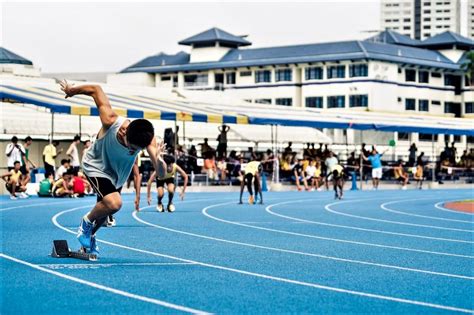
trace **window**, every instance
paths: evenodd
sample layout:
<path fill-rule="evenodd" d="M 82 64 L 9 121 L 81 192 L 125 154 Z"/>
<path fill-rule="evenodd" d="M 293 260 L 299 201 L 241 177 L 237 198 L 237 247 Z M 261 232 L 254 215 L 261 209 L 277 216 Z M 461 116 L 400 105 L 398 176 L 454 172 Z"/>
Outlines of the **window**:
<path fill-rule="evenodd" d="M 429 6 L 432 4 L 429 2 L 424 2 L 423 5 L 425 6 Z"/>
<path fill-rule="evenodd" d="M 339 65 L 341 66 L 329 66 L 327 70 L 327 75 L 328 79 L 335 78 L 344 78 L 345 76 L 345 66 L 343 65 Z"/>
<path fill-rule="evenodd" d="M 431 26 L 429 25 L 425 25 L 424 27 L 423 25 L 423 29 L 431 29 Z"/>
<path fill-rule="evenodd" d="M 341 95 L 343 96 L 328 96 L 327 99 L 327 108 L 344 108 L 345 106 L 345 96 Z"/>
<path fill-rule="evenodd" d="M 311 67 L 305 69 L 305 79 L 308 80 L 319 80 L 323 79 L 323 68 L 321 67 Z"/>
<path fill-rule="evenodd" d="M 366 64 L 356 64 L 354 65 L 350 65 L 349 70 L 349 76 L 352 77 L 367 77 L 368 75 L 368 65 Z"/>
<path fill-rule="evenodd" d="M 291 106 L 292 106 L 292 98 L 277 98 L 275 101 L 276 105 Z"/>
<path fill-rule="evenodd" d="M 433 105 L 441 105 L 441 102 L 440 101 L 432 100 L 431 103 Z"/>
<path fill-rule="evenodd" d="M 398 140 L 404 141 L 408 141 L 409 139 L 409 133 L 405 132 L 398 132 Z"/>
<path fill-rule="evenodd" d="M 277 82 L 282 81 L 292 81 L 292 69 L 278 69 L 275 74 L 275 78 Z"/>
<path fill-rule="evenodd" d="M 171 80 L 171 76 L 161 76 L 161 81 L 170 81 Z"/>
<path fill-rule="evenodd" d="M 350 95 L 349 98 L 349 106 L 352 107 L 368 107 L 368 95 Z"/>
<path fill-rule="evenodd" d="M 419 133 L 418 137 L 419 139 L 419 141 L 429 142 L 434 141 L 438 141 L 438 136 L 437 134 L 431 135 L 433 134 L 427 134 Z"/>
<path fill-rule="evenodd" d="M 406 18 L 405 17 L 404 22 L 409 22 L 412 20 L 410 18 Z"/>
<path fill-rule="evenodd" d="M 405 81 L 408 82 L 416 82 L 416 70 L 406 69 L 405 72 Z"/>
<path fill-rule="evenodd" d="M 185 75 L 184 78 L 184 85 L 187 86 L 207 86 L 208 84 L 208 74 L 198 74 L 194 75 Z"/>
<path fill-rule="evenodd" d="M 236 73 L 234 72 L 229 72 L 231 73 L 227 73 L 225 74 L 226 80 L 226 84 L 231 85 L 231 84 L 235 84 L 236 82 Z"/>
<path fill-rule="evenodd" d="M 306 97 L 305 102 L 306 107 L 315 108 L 323 108 L 323 97 Z"/>
<path fill-rule="evenodd" d="M 469 102 L 465 103 L 465 114 L 473 114 L 474 112 L 474 102 Z"/>
<path fill-rule="evenodd" d="M 271 82 L 271 71 L 269 70 L 257 70 L 259 71 L 255 71 L 255 81 L 256 83 L 267 82 Z"/>
<path fill-rule="evenodd" d="M 398 73 L 402 74 L 400 73 L 402 73 L 402 68 L 398 67 Z"/>
<path fill-rule="evenodd" d="M 444 79 L 445 85 L 446 86 L 455 86 L 456 84 L 455 85 L 456 81 L 455 83 L 456 77 L 454 75 L 446 74 L 445 77 L 445 81 Z"/>
<path fill-rule="evenodd" d="M 457 142 L 457 143 L 461 142 L 461 136 L 459 135 L 453 135 L 453 142 Z"/>
<path fill-rule="evenodd" d="M 262 104 L 271 104 L 272 102 L 272 100 L 270 99 L 257 99 L 256 98 L 255 103 Z"/>
<path fill-rule="evenodd" d="M 409 26 L 404 26 L 403 29 L 405 30 L 409 30 L 412 28 Z"/>
<path fill-rule="evenodd" d="M 425 14 L 429 14 L 432 12 L 429 10 L 424 10 L 423 13 Z"/>
<path fill-rule="evenodd" d="M 418 74 L 419 83 L 429 83 L 429 72 L 427 71 L 419 71 Z"/>
<path fill-rule="evenodd" d="M 405 109 L 408 110 L 416 110 L 416 103 L 415 99 L 406 99 L 405 102 Z"/>
<path fill-rule="evenodd" d="M 240 74 L 241 77 L 251 76 L 252 74 L 252 72 L 250 71 L 241 71 Z"/>
<path fill-rule="evenodd" d="M 438 72 L 431 72 L 431 76 L 433 77 L 440 78 L 442 77 L 442 74 Z"/>
<path fill-rule="evenodd" d="M 418 103 L 418 110 L 421 111 L 428 112 L 429 110 L 429 101 L 427 100 L 419 100 Z"/>

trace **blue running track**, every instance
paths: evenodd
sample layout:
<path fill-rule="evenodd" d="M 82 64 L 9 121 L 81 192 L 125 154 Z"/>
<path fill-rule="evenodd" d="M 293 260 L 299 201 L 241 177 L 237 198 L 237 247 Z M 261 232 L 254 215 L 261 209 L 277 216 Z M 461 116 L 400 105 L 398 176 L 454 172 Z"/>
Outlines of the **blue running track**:
<path fill-rule="evenodd" d="M 139 213 L 133 212 L 133 195 L 124 195 L 124 207 L 117 214 L 117 227 L 100 229 L 98 236 L 101 255 L 97 262 L 49 257 L 53 239 L 66 239 L 73 250 L 79 247 L 75 235 L 80 219 L 94 205 L 95 197 L 76 199 L 32 199 L 11 201 L 5 196 L 1 197 L 0 219 L 1 314 L 66 314 L 107 313 L 113 314 L 162 313 L 370 313 L 401 314 L 474 313 L 474 218 L 472 214 L 448 210 L 442 207 L 445 201 L 473 199 L 472 190 L 411 190 L 407 191 L 377 191 L 347 192 L 344 200 L 334 200 L 332 192 L 271 192 L 264 195 L 265 205 L 237 205 L 237 193 L 189 193 L 184 201 L 176 201 L 176 213 L 157 213 L 154 206 L 143 207 Z"/>

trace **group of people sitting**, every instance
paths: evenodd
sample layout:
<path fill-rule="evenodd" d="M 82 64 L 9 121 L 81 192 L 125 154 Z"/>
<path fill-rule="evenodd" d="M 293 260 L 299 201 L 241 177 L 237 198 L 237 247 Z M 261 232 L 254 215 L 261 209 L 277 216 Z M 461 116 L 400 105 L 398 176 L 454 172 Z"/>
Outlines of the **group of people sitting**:
<path fill-rule="evenodd" d="M 61 166 L 56 171 L 56 179 L 52 173 L 46 173 L 44 179 L 39 182 L 38 197 L 69 197 L 73 198 L 82 197 L 92 193 L 92 188 L 85 175 L 76 167 L 71 167 L 70 160 L 64 159 L 61 162 Z"/>

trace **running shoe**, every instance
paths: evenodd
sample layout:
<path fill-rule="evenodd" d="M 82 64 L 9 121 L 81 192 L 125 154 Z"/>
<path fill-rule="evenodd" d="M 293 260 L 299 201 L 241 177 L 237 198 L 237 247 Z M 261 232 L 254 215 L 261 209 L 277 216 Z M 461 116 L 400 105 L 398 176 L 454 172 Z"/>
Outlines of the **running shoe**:
<path fill-rule="evenodd" d="M 248 203 L 251 205 L 254 204 L 254 196 L 252 195 L 250 195 L 248 199 Z"/>
<path fill-rule="evenodd" d="M 96 242 L 96 238 L 94 234 L 93 236 L 92 234 L 91 239 L 90 254 L 95 254 L 98 258 L 99 254 L 99 247 Z"/>
<path fill-rule="evenodd" d="M 18 198 L 16 196 L 12 195 L 10 195 L 10 199 L 13 200 L 17 200 Z"/>
<path fill-rule="evenodd" d="M 81 223 L 78 229 L 78 232 L 77 237 L 82 246 L 86 248 L 90 248 L 91 246 L 91 235 L 93 227 L 93 225 L 94 224 L 86 222 L 82 217 Z"/>
<path fill-rule="evenodd" d="M 159 212 L 164 212 L 163 204 L 159 203 L 156 207 L 156 210 Z"/>
<path fill-rule="evenodd" d="M 29 197 L 25 192 L 21 192 L 19 195 L 19 196 L 21 199 L 25 199 Z"/>
<path fill-rule="evenodd" d="M 106 221 L 107 227 L 112 227 L 116 226 L 116 221 L 114 217 L 112 216 L 108 216 Z"/>
<path fill-rule="evenodd" d="M 169 212 L 173 212 L 175 211 L 175 207 L 174 204 L 169 204 L 167 207 L 167 211 Z"/>

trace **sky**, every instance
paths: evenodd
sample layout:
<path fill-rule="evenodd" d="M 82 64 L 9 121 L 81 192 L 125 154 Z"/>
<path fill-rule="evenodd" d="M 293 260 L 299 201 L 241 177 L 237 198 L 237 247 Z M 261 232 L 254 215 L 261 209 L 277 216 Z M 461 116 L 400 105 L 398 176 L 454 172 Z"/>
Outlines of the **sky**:
<path fill-rule="evenodd" d="M 380 24 L 380 4 L 378 0 L 315 1 L 309 2 L 232 2 L 228 1 L 212 2 L 109 2 L 28 2 L 8 1 L 1 4 L 1 30 L 0 45 L 32 61 L 45 72 L 116 72 L 148 56 L 163 52 L 173 54 L 181 50 L 189 51 L 189 47 L 177 45 L 178 41 L 213 27 L 217 27 L 236 35 L 250 35 L 246 38 L 254 44 L 250 47 L 261 47 L 360 39 L 371 36 L 367 31 L 379 30 Z"/>

